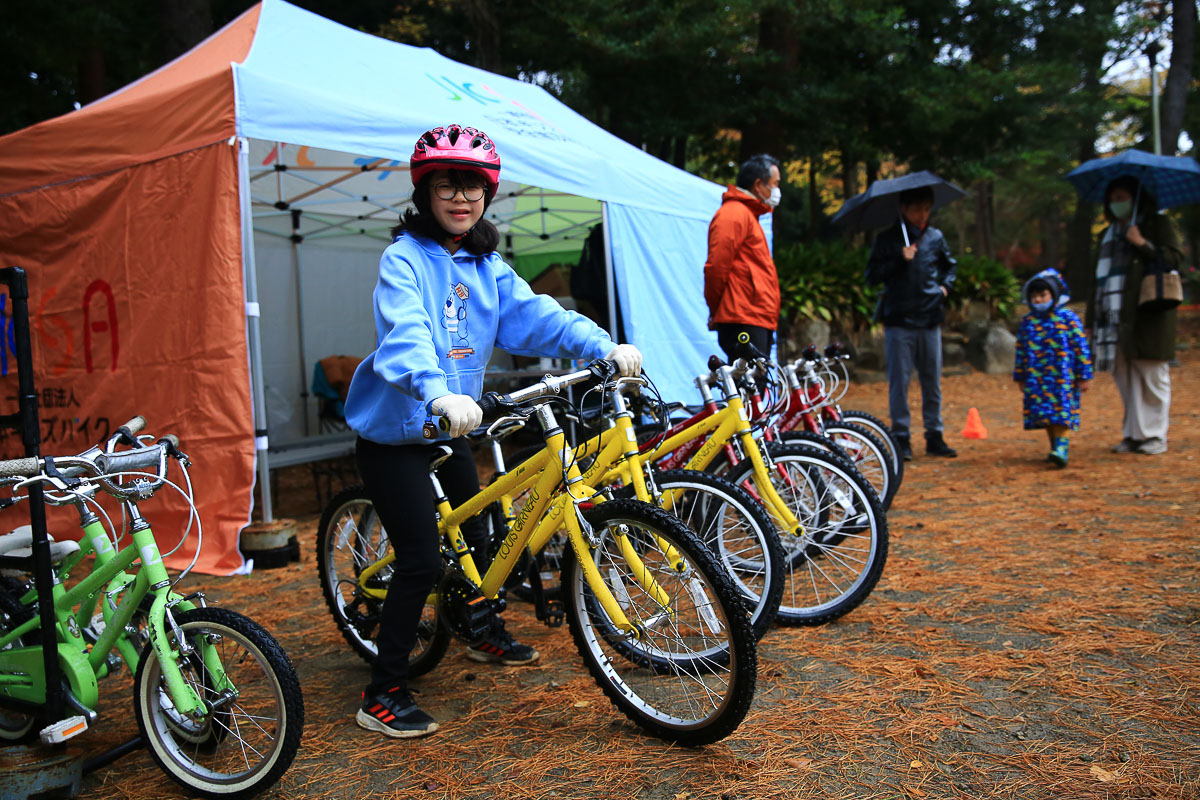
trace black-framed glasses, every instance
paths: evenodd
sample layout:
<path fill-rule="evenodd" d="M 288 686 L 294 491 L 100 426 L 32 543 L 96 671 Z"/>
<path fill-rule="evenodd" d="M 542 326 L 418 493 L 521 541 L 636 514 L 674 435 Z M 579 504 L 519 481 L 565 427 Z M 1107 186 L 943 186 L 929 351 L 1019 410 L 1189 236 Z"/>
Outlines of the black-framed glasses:
<path fill-rule="evenodd" d="M 480 185 L 461 187 L 455 186 L 451 184 L 443 183 L 432 186 L 437 197 L 444 201 L 450 201 L 454 199 L 460 191 L 467 202 L 475 202 L 482 199 L 486 189 Z"/>

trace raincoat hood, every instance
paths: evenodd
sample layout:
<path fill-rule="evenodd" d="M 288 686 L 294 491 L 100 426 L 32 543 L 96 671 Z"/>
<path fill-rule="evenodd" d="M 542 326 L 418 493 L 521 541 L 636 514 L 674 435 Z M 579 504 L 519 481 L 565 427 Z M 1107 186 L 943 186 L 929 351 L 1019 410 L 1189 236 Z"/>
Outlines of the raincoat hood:
<path fill-rule="evenodd" d="M 1051 311 L 1064 306 L 1070 301 L 1069 289 L 1065 280 L 1055 268 L 1047 268 L 1032 276 L 1024 285 L 1022 289 L 1022 299 L 1032 310 L 1032 304 L 1030 300 L 1030 291 L 1032 284 L 1038 281 L 1043 281 L 1049 286 L 1053 297 Z"/>

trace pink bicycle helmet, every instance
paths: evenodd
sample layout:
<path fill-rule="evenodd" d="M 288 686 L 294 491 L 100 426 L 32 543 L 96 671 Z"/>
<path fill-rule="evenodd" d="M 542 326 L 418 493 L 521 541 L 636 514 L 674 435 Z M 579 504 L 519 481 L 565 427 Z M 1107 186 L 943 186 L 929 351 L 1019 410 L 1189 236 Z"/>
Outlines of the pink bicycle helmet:
<path fill-rule="evenodd" d="M 485 133 L 474 128 L 452 124 L 444 127 L 439 126 L 423 134 L 416 142 L 410 161 L 410 173 L 414 187 L 427 173 L 440 169 L 447 169 L 474 172 L 484 177 L 487 187 L 487 201 L 491 201 L 498 191 L 500 166 L 500 158 L 492 141 Z"/>

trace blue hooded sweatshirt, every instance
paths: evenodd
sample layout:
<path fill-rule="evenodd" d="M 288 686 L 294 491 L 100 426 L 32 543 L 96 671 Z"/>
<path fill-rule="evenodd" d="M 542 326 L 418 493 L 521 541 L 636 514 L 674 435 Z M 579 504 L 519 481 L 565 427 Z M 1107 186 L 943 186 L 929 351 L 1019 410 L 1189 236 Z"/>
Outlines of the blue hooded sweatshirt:
<path fill-rule="evenodd" d="M 461 250 L 453 255 L 434 240 L 405 231 L 384 251 L 373 297 L 377 347 L 356 369 L 346 399 L 346 423 L 364 439 L 383 444 L 424 443 L 422 431 L 431 401 L 449 394 L 481 395 L 484 371 L 495 346 L 517 355 L 591 359 L 601 358 L 616 346 L 600 327 L 578 313 L 565 310 L 549 296 L 538 295 L 494 252 L 480 256 Z"/>

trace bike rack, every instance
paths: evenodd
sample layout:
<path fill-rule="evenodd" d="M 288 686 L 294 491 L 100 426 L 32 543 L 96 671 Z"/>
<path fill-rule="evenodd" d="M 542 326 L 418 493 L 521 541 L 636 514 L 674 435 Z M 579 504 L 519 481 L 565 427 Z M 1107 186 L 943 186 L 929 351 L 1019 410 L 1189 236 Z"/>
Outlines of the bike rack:
<path fill-rule="evenodd" d="M 25 457 L 40 457 L 40 426 L 38 414 L 38 397 L 34 380 L 28 308 L 28 282 L 26 273 L 22 268 L 14 266 L 0 269 L 0 285 L 7 287 L 11 305 L 11 338 L 18 375 L 18 410 L 14 414 L 0 415 L 0 427 L 15 428 L 21 435 Z M 143 745 L 140 736 L 87 760 L 71 752 L 60 752 L 59 757 L 44 758 L 46 747 L 10 748 L 7 756 L 26 762 L 25 774 L 20 786 L 9 787 L 17 791 L 28 790 L 17 797 L 54 791 L 61 796 L 74 797 L 80 790 L 79 776 L 109 763 Z M 29 487 L 30 524 L 32 529 L 32 572 L 37 590 L 42 631 L 54 631 L 56 624 L 53 603 L 53 580 L 43 490 L 41 483 L 31 483 Z M 56 721 L 63 718 L 65 701 L 56 649 L 47 646 L 43 651 L 47 691 L 45 704 L 38 712 L 42 720 Z M 8 324 L 0 324 L 0 347 L 9 347 Z M 2 315 L 4 303 L 0 303 L 0 323 L 6 323 Z"/>

